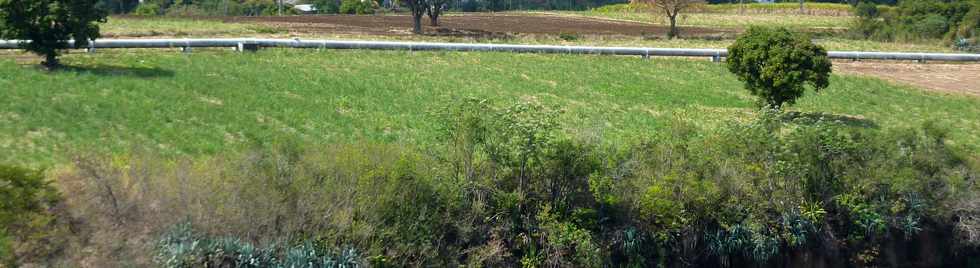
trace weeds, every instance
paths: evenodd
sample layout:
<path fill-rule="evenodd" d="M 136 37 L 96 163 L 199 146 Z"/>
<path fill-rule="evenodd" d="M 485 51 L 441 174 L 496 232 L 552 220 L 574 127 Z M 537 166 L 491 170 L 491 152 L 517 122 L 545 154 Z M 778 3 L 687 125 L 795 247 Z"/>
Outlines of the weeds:
<path fill-rule="evenodd" d="M 664 132 L 624 147 L 612 147 L 573 138 L 555 127 L 559 109 L 527 100 L 502 105 L 476 97 L 436 110 L 442 121 L 442 145 L 421 153 L 410 147 L 365 142 L 325 146 L 303 146 L 298 142 L 283 142 L 235 154 L 197 159 L 164 157 L 141 153 L 120 157 L 79 156 L 72 166 L 55 172 L 64 194 L 72 234 L 61 262 L 107 265 L 236 266 L 288 264 L 398 266 L 685 266 L 737 266 L 810 261 L 831 264 L 888 265 L 903 248 L 914 247 L 939 257 L 926 265 L 961 265 L 976 251 L 975 200 L 977 168 L 967 157 L 946 145 L 947 129 L 935 125 L 895 130 L 856 127 L 822 120 L 787 121 L 780 112 L 761 112 L 760 118 L 708 130 L 674 120 Z M 816 259 L 797 260 L 796 253 L 806 253 Z M 943 241 L 939 245 L 926 243 L 924 239 Z"/>

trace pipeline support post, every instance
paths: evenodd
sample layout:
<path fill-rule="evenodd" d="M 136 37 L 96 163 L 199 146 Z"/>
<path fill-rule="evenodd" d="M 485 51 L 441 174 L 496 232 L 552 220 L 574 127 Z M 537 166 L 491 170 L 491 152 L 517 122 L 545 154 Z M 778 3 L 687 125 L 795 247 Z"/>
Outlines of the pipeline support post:
<path fill-rule="evenodd" d="M 236 51 L 241 52 L 254 52 L 258 51 L 260 47 L 259 44 L 255 43 L 245 42 L 239 42 L 237 45 Z"/>

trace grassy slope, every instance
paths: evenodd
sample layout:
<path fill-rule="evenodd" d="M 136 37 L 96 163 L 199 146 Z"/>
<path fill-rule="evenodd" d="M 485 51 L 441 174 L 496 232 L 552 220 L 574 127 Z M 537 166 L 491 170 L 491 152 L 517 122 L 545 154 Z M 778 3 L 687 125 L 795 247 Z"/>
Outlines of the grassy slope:
<path fill-rule="evenodd" d="M 135 145 L 150 146 L 167 153 L 211 154 L 240 145 L 289 137 L 317 143 L 361 139 L 383 142 L 399 142 L 424 145 L 434 140 L 434 121 L 427 111 L 452 101 L 455 96 L 474 96 L 492 98 L 507 102 L 523 98 L 558 104 L 568 110 L 562 120 L 570 134 L 600 133 L 609 141 L 626 140 L 651 134 L 673 115 L 706 127 L 734 118 L 745 118 L 753 113 L 752 99 L 741 88 L 741 84 L 720 65 L 701 60 L 659 59 L 648 61 L 630 57 L 540 55 L 488 53 L 411 53 L 407 52 L 267 50 L 256 54 L 239 54 L 221 51 L 201 51 L 191 54 L 148 52 L 84 54 L 69 55 L 64 61 L 74 69 L 50 74 L 33 67 L 17 65 L 10 59 L 0 59 L 0 87 L 5 90 L 0 109 L 0 162 L 50 162 L 74 148 L 114 152 L 125 151 Z M 830 89 L 818 95 L 808 94 L 793 110 L 816 111 L 867 118 L 880 127 L 921 124 L 925 120 L 935 120 L 954 127 L 951 139 L 974 150 L 980 142 L 980 99 L 927 93 L 868 78 L 834 76 Z"/>

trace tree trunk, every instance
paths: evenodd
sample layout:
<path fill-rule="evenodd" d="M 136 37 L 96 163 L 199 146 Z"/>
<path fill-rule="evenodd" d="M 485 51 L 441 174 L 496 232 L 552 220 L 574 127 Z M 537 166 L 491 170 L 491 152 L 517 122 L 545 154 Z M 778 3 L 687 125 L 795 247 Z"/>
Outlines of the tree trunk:
<path fill-rule="evenodd" d="M 418 13 L 417 14 L 413 14 L 413 33 L 418 34 L 422 34 L 422 26 L 421 22 L 422 16 L 424 14 Z"/>
<path fill-rule="evenodd" d="M 57 55 L 53 53 L 50 53 L 45 55 L 45 61 L 41 63 L 45 68 L 50 69 L 55 69 L 59 67 L 60 63 L 58 59 L 57 60 Z"/>
<path fill-rule="evenodd" d="M 803 14 L 804 14 L 805 10 L 804 9 L 804 0 L 799 0 L 799 5 L 800 13 Z"/>
<path fill-rule="evenodd" d="M 426 11 L 430 20 L 430 25 L 433 26 L 439 26 L 438 21 L 438 19 L 441 14 L 441 5 L 430 5 L 428 10 Z"/>
<path fill-rule="evenodd" d="M 676 37 L 677 37 L 678 33 L 676 25 L 676 14 L 674 15 L 669 16 L 670 26 L 668 34 L 668 39 L 672 39 Z"/>

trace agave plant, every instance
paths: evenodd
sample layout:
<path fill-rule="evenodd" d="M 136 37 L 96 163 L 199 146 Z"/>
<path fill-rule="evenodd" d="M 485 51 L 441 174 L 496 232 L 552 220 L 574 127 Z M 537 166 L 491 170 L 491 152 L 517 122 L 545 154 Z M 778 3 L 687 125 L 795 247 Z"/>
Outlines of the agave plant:
<path fill-rule="evenodd" d="M 354 248 L 349 248 L 333 255 L 329 250 L 318 249 L 311 241 L 306 241 L 296 246 L 290 247 L 285 247 L 275 244 L 264 247 L 258 247 L 250 243 L 234 237 L 223 237 L 211 239 L 201 234 L 195 233 L 189 224 L 183 223 L 175 226 L 161 237 L 154 260 L 163 267 L 212 267 L 216 266 L 225 267 L 229 266 L 245 268 L 270 267 L 292 268 L 349 267 L 358 267 L 360 256 Z"/>

